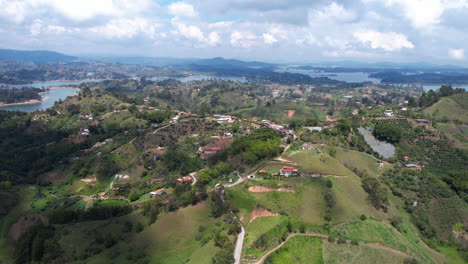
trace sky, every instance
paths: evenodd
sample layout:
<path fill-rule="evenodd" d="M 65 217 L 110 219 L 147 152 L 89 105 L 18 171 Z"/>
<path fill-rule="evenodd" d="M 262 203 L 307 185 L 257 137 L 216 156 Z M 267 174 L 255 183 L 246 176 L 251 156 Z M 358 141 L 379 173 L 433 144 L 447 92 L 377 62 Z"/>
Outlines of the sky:
<path fill-rule="evenodd" d="M 0 0 L 0 48 L 32 50 L 51 50 L 73 55 L 102 56 L 137 56 L 203 58 L 219 57 L 276 62 L 317 62 L 346 60 L 368 62 L 386 61 L 395 62 L 419 62 L 468 66 L 468 0 L 338 0 L 334 1 L 318 0 L 186 0 L 182 1 L 150 0 Z"/>

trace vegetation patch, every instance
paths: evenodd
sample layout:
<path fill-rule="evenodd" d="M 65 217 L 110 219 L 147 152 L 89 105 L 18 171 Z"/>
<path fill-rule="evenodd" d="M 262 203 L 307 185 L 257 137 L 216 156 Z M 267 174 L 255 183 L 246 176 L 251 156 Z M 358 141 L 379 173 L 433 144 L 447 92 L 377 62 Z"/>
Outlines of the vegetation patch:
<path fill-rule="evenodd" d="M 309 236 L 298 235 L 290 238 L 283 246 L 272 253 L 265 259 L 264 264 L 278 264 L 301 263 L 309 263 L 320 264 L 324 263 L 322 251 L 322 238 L 317 237 Z"/>

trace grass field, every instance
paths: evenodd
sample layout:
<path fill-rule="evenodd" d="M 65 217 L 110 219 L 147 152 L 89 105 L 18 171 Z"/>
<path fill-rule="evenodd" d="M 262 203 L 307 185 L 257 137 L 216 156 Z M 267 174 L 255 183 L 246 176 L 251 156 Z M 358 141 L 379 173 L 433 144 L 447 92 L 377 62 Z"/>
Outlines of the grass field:
<path fill-rule="evenodd" d="M 322 225 L 325 223 L 324 218 L 326 207 L 325 201 L 323 197 L 326 191 L 326 187 L 318 181 L 316 182 L 312 182 L 308 184 L 304 185 L 302 193 L 301 207 L 300 220 L 304 221 L 304 222 L 316 225 Z"/>
<path fill-rule="evenodd" d="M 360 241 L 379 243 L 388 245 L 410 256 L 417 258 L 425 263 L 439 263 L 434 257 L 436 255 L 428 255 L 428 248 L 423 248 L 423 246 L 418 247 L 413 244 L 423 244 L 422 241 L 417 242 L 413 240 L 412 242 L 406 237 L 395 229 L 388 225 L 382 222 L 370 219 L 363 221 L 356 221 L 336 227 L 332 231 L 333 234 L 339 237 L 343 237 L 347 239 L 354 239 Z"/>
<path fill-rule="evenodd" d="M 377 176 L 382 173 L 382 169 L 379 169 L 378 161 L 374 158 L 368 154 L 352 150 L 337 148 L 336 159 L 342 163 L 346 163 L 345 162 L 351 166 L 360 170 L 365 170 L 372 176 Z"/>
<path fill-rule="evenodd" d="M 255 240 L 263 234 L 265 233 L 282 222 L 287 220 L 287 217 L 279 215 L 279 216 L 264 217 L 258 218 L 251 222 L 246 228 L 246 234 L 247 234 L 244 241 L 244 248 L 246 248 L 250 247 Z"/>
<path fill-rule="evenodd" d="M 325 117 L 327 109 L 322 106 L 308 106 L 302 102 L 298 102 L 296 103 L 292 102 L 290 103 L 278 103 L 274 104 L 269 107 L 263 106 L 249 109 L 241 111 L 242 115 L 246 117 L 257 117 L 261 119 L 275 120 L 281 122 L 287 122 L 292 119 L 304 120 L 308 118 L 321 118 Z M 286 110 L 297 110 L 293 118 L 289 118 L 283 111 Z"/>
<path fill-rule="evenodd" d="M 383 264 L 387 264 L 402 263 L 407 256 L 403 254 L 384 248 L 378 248 L 363 244 L 355 246 L 349 244 L 345 244 L 331 243 L 327 241 L 323 241 L 323 256 L 325 263 L 330 264 L 355 263 L 364 264 L 372 264 L 376 263 Z"/>
<path fill-rule="evenodd" d="M 345 167 L 338 161 L 331 157 L 326 154 L 321 154 L 317 155 L 312 151 L 302 150 L 304 151 L 293 152 L 288 158 L 292 159 L 297 164 L 301 171 L 309 173 L 314 173 L 329 174 L 341 176 L 345 176 L 350 174 L 350 171 Z"/>
<path fill-rule="evenodd" d="M 324 263 L 323 259 L 322 248 L 322 238 L 309 236 L 294 236 L 289 239 L 282 247 L 272 253 L 265 259 L 264 264 L 280 264 L 301 263 L 320 264 Z"/>
<path fill-rule="evenodd" d="M 444 119 L 453 120 L 459 120 L 463 122 L 468 122 L 468 118 L 466 106 L 465 108 L 460 104 L 451 98 L 445 97 L 438 102 L 431 106 L 427 108 L 423 111 L 425 114 L 429 115 L 438 120 Z"/>
<path fill-rule="evenodd" d="M 209 207 L 204 204 L 200 204 L 188 207 L 169 213 L 160 216 L 155 223 L 145 228 L 142 232 L 125 235 L 118 244 L 89 259 L 87 263 L 91 264 L 108 263 L 112 258 L 112 263 L 116 264 L 133 262 L 132 260 L 139 255 L 147 256 L 148 263 L 161 264 L 189 263 L 196 264 L 200 264 L 209 263 L 218 250 L 214 245 L 212 240 L 203 245 L 194 238 L 198 231 L 198 227 L 202 225 L 209 227 L 213 227 L 216 220 L 209 217 Z M 138 222 L 145 223 L 146 219 L 138 215 L 132 213 L 131 215 L 109 221 L 98 221 L 88 222 L 85 224 L 79 223 L 69 229 L 77 233 L 68 236 L 67 240 L 62 241 L 63 245 L 72 241 L 81 241 L 80 235 L 88 233 L 90 229 L 96 228 L 101 231 L 121 233 L 122 224 L 124 220 L 129 220 L 135 223 Z M 112 257 L 117 254 L 117 257 Z"/>
<path fill-rule="evenodd" d="M 444 123 L 438 123 L 438 127 L 440 131 L 444 135 L 449 139 L 449 141 L 453 143 L 455 147 L 461 148 L 465 149 L 468 148 L 468 134 L 467 128 L 468 126 L 459 125 Z"/>

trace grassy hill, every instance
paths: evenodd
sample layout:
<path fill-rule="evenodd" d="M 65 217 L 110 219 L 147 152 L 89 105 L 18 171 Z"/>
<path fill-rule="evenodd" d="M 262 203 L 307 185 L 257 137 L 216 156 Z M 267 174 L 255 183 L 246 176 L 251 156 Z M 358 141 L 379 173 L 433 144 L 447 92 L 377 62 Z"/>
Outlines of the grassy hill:
<path fill-rule="evenodd" d="M 325 117 L 327 111 L 326 107 L 320 106 L 309 106 L 303 102 L 283 102 L 274 104 L 270 106 L 261 106 L 254 108 L 238 111 L 245 117 L 256 117 L 260 119 L 275 120 L 279 122 L 288 122 L 293 119 L 298 120 L 304 120 L 308 118 L 316 119 L 320 118 Z M 287 110 L 295 110 L 296 112 L 292 118 L 289 118 L 287 114 L 282 111 Z"/>
<path fill-rule="evenodd" d="M 461 93 L 463 94 L 458 94 L 448 97 L 443 97 L 440 101 L 429 107 L 423 110 L 424 114 L 425 114 L 437 120 L 458 120 L 462 122 L 468 122 L 468 116 L 467 112 L 468 108 L 468 93 Z"/>
<path fill-rule="evenodd" d="M 244 250 L 244 256 L 250 260 L 262 257 L 262 251 L 255 247 L 255 241 L 281 226 L 284 221 L 301 222 L 306 226 L 306 232 L 320 232 L 325 235 L 349 240 L 348 244 L 332 243 L 324 240 L 319 245 L 314 242 L 323 239 L 310 237 L 293 237 L 267 257 L 264 263 L 300 263 L 307 261 L 314 263 L 341 263 L 345 262 L 364 263 L 397 263 L 413 258 L 423 263 L 442 263 L 446 261 L 444 256 L 430 248 L 419 238 L 418 232 L 405 211 L 401 209 L 402 201 L 397 197 L 390 195 L 387 212 L 375 209 L 368 201 L 366 192 L 362 188 L 360 178 L 342 164 L 361 170 L 366 170 L 370 176 L 379 177 L 390 165 L 380 169 L 376 159 L 365 153 L 338 148 L 335 159 L 324 152 L 320 153 L 312 150 L 294 151 L 278 160 L 267 163 L 263 169 L 273 173 L 284 165 L 292 165 L 307 173 L 318 173 L 341 176 L 324 178 L 296 177 L 279 180 L 249 180 L 244 187 L 238 186 L 227 190 L 228 198 L 240 211 L 240 216 L 246 228 L 246 236 Z M 331 212 L 332 219 L 329 223 L 324 220 L 327 208 L 324 196 L 328 189 L 326 181 L 331 181 L 333 185 L 331 191 L 336 203 Z M 250 221 L 260 207 L 265 209 L 278 216 L 266 216 Z M 398 229 L 390 224 L 390 220 L 396 218 L 402 219 Z M 267 188 L 265 192 L 251 192 L 256 185 Z M 357 240 L 359 245 L 350 245 L 350 240 Z M 368 220 L 360 220 L 361 215 L 367 215 Z M 323 253 L 315 254 L 316 249 Z"/>

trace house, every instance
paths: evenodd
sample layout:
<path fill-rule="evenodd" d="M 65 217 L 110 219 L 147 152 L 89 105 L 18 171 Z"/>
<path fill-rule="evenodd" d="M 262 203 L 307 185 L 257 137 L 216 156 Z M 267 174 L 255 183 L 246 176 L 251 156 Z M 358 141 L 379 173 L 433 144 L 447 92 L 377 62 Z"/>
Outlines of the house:
<path fill-rule="evenodd" d="M 406 164 L 405 167 L 407 168 L 420 170 L 421 168 L 422 167 L 416 164 Z"/>
<path fill-rule="evenodd" d="M 109 138 L 104 140 L 107 142 L 110 142 L 114 140 L 111 138 Z"/>
<path fill-rule="evenodd" d="M 290 166 L 283 166 L 281 170 L 280 171 L 280 175 L 287 177 L 288 177 L 296 173 L 298 173 L 298 169 L 295 168 Z"/>
<path fill-rule="evenodd" d="M 424 119 L 416 119 L 416 122 L 419 123 L 427 123 L 425 124 L 430 123 L 431 123 L 431 121 Z"/>
<path fill-rule="evenodd" d="M 188 176 L 183 177 L 176 180 L 180 183 L 183 183 L 192 181 L 192 178 Z"/>
<path fill-rule="evenodd" d="M 158 178 L 156 179 L 151 179 L 151 181 L 149 182 L 154 183 L 160 183 L 165 182 L 165 179 L 163 178 Z"/>
<path fill-rule="evenodd" d="M 164 189 L 158 189 L 158 190 L 151 192 L 150 193 L 151 196 L 155 196 L 160 195 L 163 193 L 164 193 Z"/>
<path fill-rule="evenodd" d="M 115 178 L 120 180 L 124 180 L 129 178 L 129 175 L 120 174 L 116 174 L 115 177 Z"/>
<path fill-rule="evenodd" d="M 301 146 L 303 150 L 309 150 L 313 149 L 313 146 L 311 144 L 305 143 L 303 144 L 301 145 L 303 146 Z"/>
<path fill-rule="evenodd" d="M 404 160 L 407 161 L 409 160 L 409 156 L 404 156 Z"/>
<path fill-rule="evenodd" d="M 315 131 L 320 132 L 324 129 L 321 127 L 316 126 L 312 127 L 305 127 L 311 131 Z"/>
<path fill-rule="evenodd" d="M 228 116 L 220 116 L 217 120 L 217 121 L 219 124 L 226 123 L 232 123 L 233 121 L 232 117 Z"/>
<path fill-rule="evenodd" d="M 217 153 L 227 148 L 233 144 L 234 139 L 231 135 L 231 137 L 217 137 L 217 141 L 216 139 L 213 141 L 204 146 L 199 148 L 198 155 L 199 153 L 200 158 L 205 159 L 207 159 L 213 156 Z"/>
<path fill-rule="evenodd" d="M 391 110 L 385 110 L 384 113 L 384 115 L 388 117 L 392 117 L 393 115 L 393 111 Z"/>

